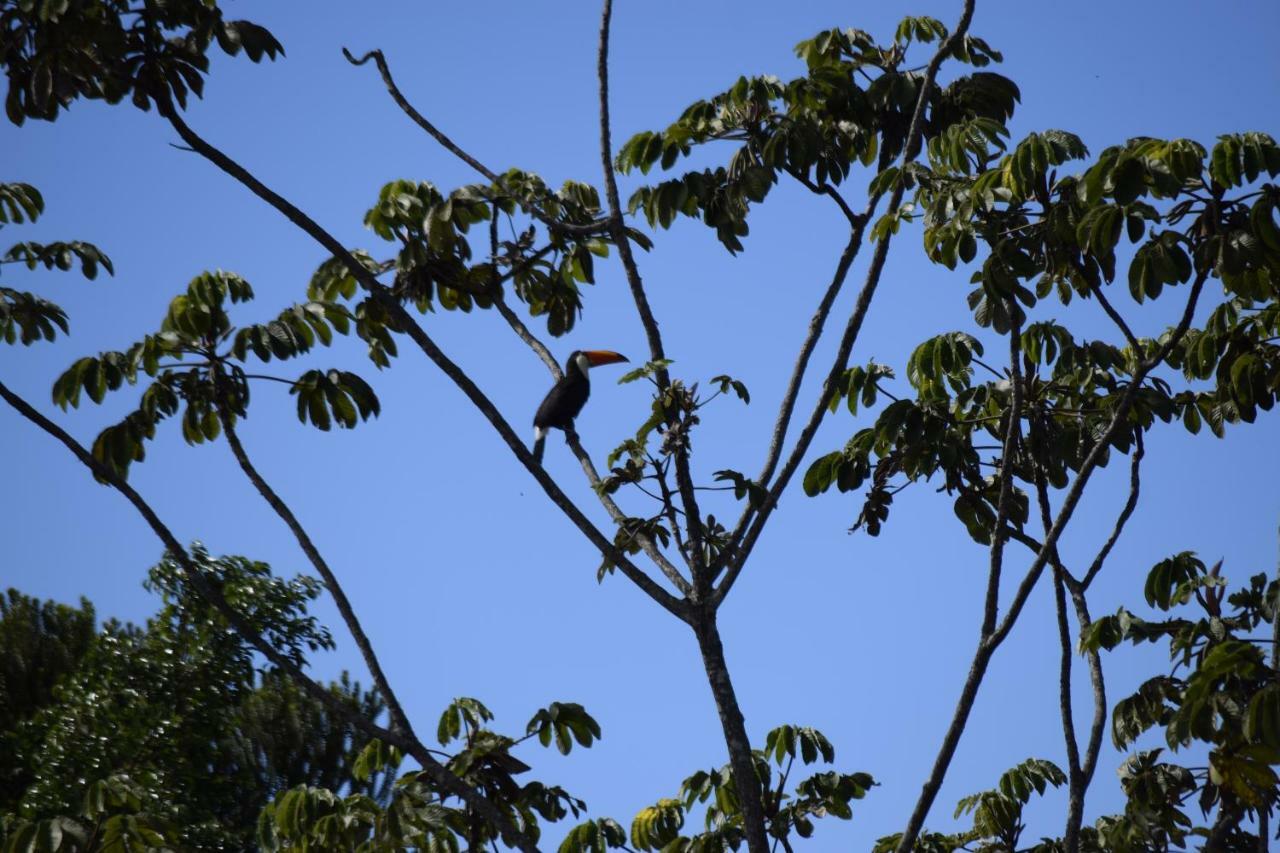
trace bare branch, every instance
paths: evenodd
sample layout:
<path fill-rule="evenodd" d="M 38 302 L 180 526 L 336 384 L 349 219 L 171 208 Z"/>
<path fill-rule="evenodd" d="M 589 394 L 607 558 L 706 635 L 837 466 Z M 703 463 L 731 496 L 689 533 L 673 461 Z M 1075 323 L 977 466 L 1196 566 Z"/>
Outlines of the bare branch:
<path fill-rule="evenodd" d="M 1140 486 L 1140 468 L 1145 452 L 1141 431 L 1135 431 L 1135 449 L 1130 461 L 1130 486 L 1127 500 L 1117 519 L 1111 534 L 1080 582 L 1081 591 L 1087 590 L 1091 583 L 1101 570 L 1107 557 L 1118 540 L 1125 526 L 1135 509 L 1139 498 Z"/>
<path fill-rule="evenodd" d="M 1095 649 L 1089 649 L 1085 655 L 1089 668 L 1094 704 L 1089 736 L 1086 744 L 1084 756 L 1081 762 L 1082 790 L 1087 790 L 1096 770 L 1108 713 L 1105 685 L 1100 653 Z M 1082 634 L 1092 623 L 1083 590 L 1069 589 L 1076 613 L 1079 630 Z M 1083 802 L 1077 822 L 1077 828 L 1083 817 Z"/>
<path fill-rule="evenodd" d="M 436 760 L 408 729 L 385 729 L 354 710 L 329 690 L 303 673 L 300 668 L 262 637 L 204 576 L 174 535 L 137 491 L 96 459 L 72 437 L 0 382 L 0 396 L 22 416 L 59 441 L 102 481 L 119 491 L 141 515 L 172 557 L 179 562 L 196 591 L 218 611 L 239 634 L 274 665 L 287 674 L 307 693 L 334 713 L 367 735 L 394 746 L 417 760 L 436 785 L 461 799 L 499 829 L 505 841 L 526 853 L 537 853 L 537 846 L 519 833 L 506 815 Z"/>
<path fill-rule="evenodd" d="M 374 650 L 340 583 L 306 531 L 288 506 L 263 478 L 249 458 L 236 431 L 233 415 L 218 406 L 218 414 L 228 443 L 239 465 L 258 492 L 290 529 L 302 550 L 320 575 L 353 639 L 379 691 L 386 700 L 393 728 L 416 740 L 412 727 L 382 668 Z"/>
<path fill-rule="evenodd" d="M 495 173 L 463 149 L 416 110 L 399 89 L 391 74 L 383 53 L 379 50 L 370 51 L 358 59 L 344 46 L 342 53 L 350 63 L 357 66 L 364 65 L 371 59 L 375 62 L 385 86 L 395 102 L 408 117 L 431 136 L 442 146 L 504 192 L 508 192 L 500 176 Z M 559 222 L 537 207 L 532 205 L 530 212 L 551 230 L 570 235 L 580 236 L 605 233 L 608 229 L 608 222 L 600 221 L 585 225 L 576 225 Z"/>
<path fill-rule="evenodd" d="M 1065 587 L 1061 571 L 1055 566 L 1053 582 L 1056 617 L 1060 647 L 1059 682 L 1059 706 L 1068 764 L 1069 800 L 1067 826 L 1064 837 L 1064 847 L 1068 850 L 1078 850 L 1079 821 L 1077 817 L 1083 805 L 1082 771 L 1073 713 L 1071 689 L 1071 675 L 1073 651 L 1067 611 Z"/>
<path fill-rule="evenodd" d="M 787 169 L 790 175 L 813 193 L 830 197 L 838 207 L 849 222 L 851 228 L 857 230 L 864 226 L 870 215 L 869 213 L 858 214 L 853 211 L 840 193 L 828 183 L 815 183 L 802 173 L 794 169 Z"/>
<path fill-rule="evenodd" d="M 1142 349 L 1137 339 L 1124 319 L 1111 304 L 1099 286 L 1094 285 L 1091 289 L 1104 311 L 1121 331 L 1134 354 L 1135 359 L 1142 359 Z"/>
<path fill-rule="evenodd" d="M 1075 726 L 1071 687 L 1073 650 L 1066 606 L 1066 586 L 1068 574 L 1055 547 L 1052 557 L 1055 607 L 1060 646 L 1059 685 L 1059 705 L 1068 764 L 1068 805 L 1063 847 L 1068 851 L 1078 851 L 1085 795 L 1093 770 L 1086 775 L 1082 766 Z M 1042 526 L 1046 533 L 1052 528 L 1052 515 L 1047 483 L 1043 470 L 1033 461 L 1037 502 Z M 1033 446 L 1037 451 L 1042 449 L 1041 435 L 1033 420 L 1031 431 Z M 1091 675 L 1097 675 L 1094 682 L 1095 698 L 1101 685 L 1100 663 L 1096 670 L 1091 664 Z M 1084 599 L 1082 592 L 1077 600 L 1077 616 Z M 1095 707 L 1094 727 L 1099 723 Z M 1081 622 L 1081 630 L 1088 626 Z"/>
<path fill-rule="evenodd" d="M 604 0 L 601 18 L 597 64 L 599 99 L 601 160 L 608 206 L 609 232 L 618 250 L 628 284 L 648 341 L 651 361 L 660 361 L 666 358 L 659 327 L 650 306 L 626 230 L 613 164 L 609 108 L 608 54 L 612 6 L 611 0 Z M 683 506 L 690 538 L 689 547 L 693 570 L 695 599 L 704 596 L 710 583 L 706 567 L 701 565 L 704 532 L 689 464 L 687 446 L 680 446 L 675 451 L 676 482 Z M 665 392 L 670 384 L 668 370 L 661 368 L 656 371 L 656 378 L 660 392 Z"/>
<path fill-rule="evenodd" d="M 1009 336 L 1011 394 L 999 473 L 999 493 L 997 501 L 997 515 L 991 538 L 989 573 L 981 633 L 984 640 L 992 635 L 998 614 L 999 587 L 1005 546 L 1007 535 L 1006 531 L 1013 488 L 1012 481 L 1021 442 L 1020 423 L 1022 415 L 1023 387 L 1020 344 L 1021 332 L 1020 316 L 1013 298 L 1009 296 L 1008 301 L 1012 318 Z"/>

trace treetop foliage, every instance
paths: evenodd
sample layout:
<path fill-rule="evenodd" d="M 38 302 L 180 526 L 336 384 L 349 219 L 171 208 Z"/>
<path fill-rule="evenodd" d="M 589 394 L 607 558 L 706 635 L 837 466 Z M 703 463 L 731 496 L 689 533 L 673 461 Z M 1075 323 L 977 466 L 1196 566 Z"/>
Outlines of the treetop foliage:
<path fill-rule="evenodd" d="M 52 401 L 64 411 L 140 384 L 137 408 L 101 432 L 82 461 L 139 507 L 170 552 L 150 577 L 165 606 L 144 629 L 110 622 L 95 634 L 91 607 L 60 608 L 12 595 L 0 609 L 0 638 L 18 651 L 0 672 L 20 724 L 0 737 L 21 759 L 6 776 L 5 851 L 151 848 L 254 843 L 263 850 L 537 849 L 547 825 L 574 820 L 559 850 L 763 851 L 811 837 L 820 817 L 848 818 L 877 783 L 870 773 L 835 770 L 835 746 L 815 728 L 783 724 L 753 743 L 734 694 L 714 617 L 797 469 L 806 495 L 859 492 L 852 528 L 878 536 L 903 488 L 930 481 L 989 559 L 980 641 L 950 730 L 905 831 L 878 841 L 880 851 L 1161 851 L 1203 839 L 1207 849 L 1254 849 L 1277 802 L 1280 714 L 1276 653 L 1252 632 L 1280 624 L 1280 583 L 1259 574 L 1230 596 L 1221 569 L 1184 550 L 1152 567 L 1143 593 L 1159 616 L 1090 616 L 1086 594 L 1136 506 L 1146 436 L 1166 424 L 1218 436 L 1271 410 L 1280 394 L 1280 145 L 1265 132 L 1226 133 L 1213 142 L 1139 137 L 1091 153 L 1073 132 L 1048 128 L 1014 139 L 1007 127 L 1022 97 L 1016 82 L 990 69 L 1003 55 L 970 31 L 972 0 L 953 29 L 933 17 L 906 17 L 884 42 L 859 29 L 828 29 L 797 45 L 798 77 L 747 76 L 689 106 L 669 124 L 603 150 L 604 187 L 571 180 L 554 190 L 530 170 L 490 171 L 407 103 L 379 50 L 349 62 L 374 64 L 392 98 L 411 119 L 483 178 L 450 190 L 413 176 L 382 185 L 363 219 L 380 248 L 348 248 L 184 123 L 188 95 L 202 96 L 212 46 L 255 62 L 284 56 L 274 35 L 203 0 L 43 0 L 0 7 L 0 45 L 10 121 L 53 120 L 80 97 L 156 110 L 187 144 L 326 247 L 301 302 L 243 325 L 254 288 L 233 271 L 198 272 L 143 340 L 75 361 L 53 382 Z M 435 749 L 417 739 L 335 577 L 292 512 L 254 468 L 236 434 L 258 381 L 287 385 L 301 423 L 351 429 L 382 412 L 372 384 L 341 366 L 285 377 L 262 373 L 353 333 L 378 369 L 390 368 L 407 337 L 475 403 L 538 482 L 601 552 L 599 578 L 620 571 L 693 630 L 725 733 L 729 763 L 697 771 L 630 821 L 586 817 L 586 800 L 528 776 L 526 740 L 566 754 L 600 740 L 603 728 L 580 704 L 553 701 L 508 735 L 480 699 L 456 697 L 438 718 Z M 708 484 L 695 463 L 697 429 L 721 395 L 751 404 L 746 383 L 725 372 L 702 382 L 675 375 L 634 258 L 681 217 L 700 220 L 731 254 L 747 250 L 750 214 L 785 180 L 829 200 L 849 224 L 848 243 L 801 346 L 760 476 L 722 467 Z M 558 374 L 555 360 L 520 316 L 541 319 L 552 338 L 570 333 L 584 310 L 599 258 L 620 260 L 651 351 L 622 381 L 652 385 L 648 410 L 608 458 L 603 478 L 574 435 L 569 440 L 615 528 L 599 531 L 519 442 L 503 415 L 418 321 L 434 312 L 494 312 Z M 1058 620 L 1066 762 L 1028 757 L 955 808 L 968 827 L 946 834 L 923 827 L 989 664 L 1042 575 L 1051 576 Z M 323 580 L 274 578 L 262 563 L 183 551 L 125 479 L 164 419 L 177 418 L 190 445 L 226 438 L 246 476 L 290 529 Z M 900 367 L 852 353 L 893 241 L 917 226 L 928 259 L 966 279 L 968 315 L 918 344 Z M 1111 741 L 1121 750 L 1162 729 L 1165 747 L 1136 751 L 1120 769 L 1125 811 L 1084 825 L 1083 806 L 1108 721 L 1101 656 L 1125 643 L 1167 642 L 1172 664 L 1110 710 Z M 1120 455 L 1130 462 L 1129 499 L 1088 567 L 1067 565 L 1057 546 L 1093 474 Z M 333 644 L 306 609 L 326 586 L 376 682 L 373 694 L 347 682 L 321 687 L 301 673 L 309 655 Z M 873 253 L 811 415 L 787 440 L 810 361 L 861 247 Z M 69 332 L 66 312 L 36 294 L 0 286 L 0 338 L 27 346 Z M 113 275 L 112 261 L 93 245 L 17 242 L 1 262 Z M 1033 798 L 1065 785 L 1069 804 L 1064 832 L 1026 847 L 1024 811 Z M 0 228 L 33 222 L 44 210 L 35 187 L 0 183 Z M 1082 744 L 1072 722 L 1071 661 L 1085 657 L 1096 708 Z M 1096 307 L 1109 331 L 1085 337 L 1055 316 L 1080 301 Z M 812 459 L 811 444 L 824 419 L 856 420 L 844 445 Z M 1176 303 L 1172 325 L 1150 338 L 1134 333 L 1134 319 L 1160 299 Z M 1012 598 L 1000 599 L 1012 543 L 1032 555 Z M 76 452 L 76 442 L 0 385 L 5 401 Z M 614 173 L 663 174 L 620 201 Z M 686 160 L 712 143 L 728 143 L 707 168 L 689 169 Z M 1166 759 L 1192 747 L 1208 751 L 1208 767 L 1183 766 Z M 605 3 L 599 62 L 606 69 L 611 4 Z M 944 61 L 964 66 L 943 85 L 936 76 Z M 661 575 L 637 567 L 643 554 Z"/>

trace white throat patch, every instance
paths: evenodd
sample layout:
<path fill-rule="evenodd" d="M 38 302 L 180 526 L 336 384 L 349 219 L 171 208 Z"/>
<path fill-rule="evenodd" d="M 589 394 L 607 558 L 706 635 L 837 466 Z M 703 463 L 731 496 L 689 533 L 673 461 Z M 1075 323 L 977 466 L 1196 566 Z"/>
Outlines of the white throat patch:
<path fill-rule="evenodd" d="M 592 365 L 588 357 L 584 353 L 580 353 L 575 357 L 575 361 L 581 372 L 585 375 L 588 373 Z"/>

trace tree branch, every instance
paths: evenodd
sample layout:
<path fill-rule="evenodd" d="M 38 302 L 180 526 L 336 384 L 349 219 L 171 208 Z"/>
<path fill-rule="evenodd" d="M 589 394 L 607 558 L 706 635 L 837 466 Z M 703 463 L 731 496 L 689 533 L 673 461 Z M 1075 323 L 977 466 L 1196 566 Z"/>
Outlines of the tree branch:
<path fill-rule="evenodd" d="M 1206 266 L 1195 279 L 1181 319 L 1170 336 L 1151 358 L 1141 362 L 1130 384 L 1123 393 L 1110 422 L 1086 456 L 1064 499 L 1061 509 L 1017 591 L 1005 617 L 992 635 L 979 647 L 952 720 L 930 777 L 924 787 L 899 844 L 898 853 L 910 853 L 943 779 L 965 725 L 979 686 L 991 656 L 1010 631 L 1047 561 L 1055 551 L 1058 540 L 1071 518 L 1090 477 L 1126 419 L 1137 391 L 1151 370 L 1164 359 L 1185 333 L 1189 326 L 1209 271 Z"/>
<path fill-rule="evenodd" d="M 599 99 L 601 160 L 607 199 L 609 232 L 618 250 L 628 284 L 648 341 L 651 361 L 661 361 L 666 357 L 658 324 L 652 312 L 626 231 L 612 158 L 609 104 L 608 54 L 613 0 L 603 0 L 597 60 Z M 694 596 L 699 599 L 705 596 L 710 583 L 703 561 L 703 542 L 705 535 L 691 474 L 686 443 L 675 450 L 676 484 L 683 506 L 689 534 L 689 548 L 694 580 Z M 659 392 L 665 392 L 670 385 L 669 373 L 664 367 L 655 371 Z"/>
<path fill-rule="evenodd" d="M 887 232 L 877 244 L 862 287 L 838 348 L 837 354 L 812 411 L 782 471 L 762 502 L 755 519 L 738 545 L 736 540 L 731 540 L 728 570 L 713 598 L 718 607 L 732 587 L 779 499 L 805 455 L 826 411 L 826 406 L 845 368 L 882 274 L 892 236 Z M 956 32 L 945 39 L 928 64 L 907 132 L 902 163 L 910 163 L 919 155 L 922 145 L 924 111 L 943 59 L 967 30 L 973 14 L 974 0 L 966 0 Z M 900 180 L 893 189 L 888 206 L 889 215 L 899 211 L 906 187 Z M 837 279 L 847 273 L 856 249 L 846 249 L 837 270 Z M 878 198 L 873 197 L 867 209 L 869 220 Z"/>
<path fill-rule="evenodd" d="M 1143 438 L 1141 431 L 1135 431 L 1135 450 L 1131 457 L 1130 470 L 1130 486 L 1127 500 L 1115 523 L 1112 533 L 1079 583 L 1082 592 L 1087 589 L 1101 570 L 1107 557 L 1119 538 L 1126 524 L 1136 507 L 1139 498 L 1140 486 L 1140 466 L 1145 453 Z"/>
<path fill-rule="evenodd" d="M 347 61 L 356 66 L 364 65 L 371 59 L 375 62 L 384 84 L 394 101 L 407 116 L 445 148 L 505 193 L 511 194 L 499 176 L 459 146 L 414 108 L 400 90 L 394 80 L 381 50 L 372 50 L 357 59 L 345 46 L 342 52 Z M 530 212 L 549 229 L 573 236 L 585 236 L 605 233 L 609 226 L 607 221 L 599 221 L 584 225 L 576 225 L 559 222 L 535 205 L 530 204 Z"/>
<path fill-rule="evenodd" d="M 412 727 L 382 668 L 374 650 L 340 583 L 292 511 L 264 479 L 250 460 L 240 440 L 234 424 L 234 417 L 219 406 L 217 411 L 228 443 L 239 465 L 259 493 L 290 529 L 302 550 L 320 575 L 352 637 L 379 691 L 386 700 L 393 728 L 416 740 Z"/>
<path fill-rule="evenodd" d="M 258 634 L 205 577 L 201 570 L 192 562 L 184 547 L 137 491 L 96 459 L 63 429 L 40 413 L 0 382 L 0 396 L 22 416 L 59 441 L 102 481 L 119 491 L 136 509 L 172 556 L 178 561 L 198 593 L 221 613 L 231 626 L 268 660 L 291 677 L 302 689 L 334 713 L 369 736 L 396 747 L 417 760 L 436 785 L 461 799 L 491 822 L 502 834 L 505 842 L 527 853 L 537 853 L 537 847 L 518 832 L 507 816 L 436 760 L 419 741 L 407 732 L 385 729 L 352 709 L 330 691 L 303 673 L 300 668 Z"/>
<path fill-rule="evenodd" d="M 1011 393 L 1005 435 L 1002 445 L 996 520 L 992 533 L 988 581 L 981 634 L 984 642 L 995 630 L 998 613 L 998 602 L 1010 501 L 1013 489 L 1012 481 L 1021 440 L 1020 429 L 1023 387 L 1020 344 L 1021 328 L 1018 310 L 1012 296 L 1008 300 L 1012 320 L 1009 336 Z"/>
<path fill-rule="evenodd" d="M 780 458 L 797 399 L 813 352 L 824 331 L 825 323 L 862 244 L 866 224 L 873 215 L 881 196 L 877 194 L 870 198 L 863 214 L 855 215 L 858 221 L 851 219 L 852 231 L 838 262 L 836 271 L 811 320 L 778 411 L 764 465 L 756 481 L 759 485 L 767 487 Z M 734 555 L 756 511 L 748 502 L 729 539 L 729 547 L 725 548 L 719 564 L 730 564 L 729 574 L 714 595 L 718 607 L 735 580 L 745 559 L 737 560 Z"/>
<path fill-rule="evenodd" d="M 855 213 L 837 190 L 829 184 L 825 183 L 819 184 L 815 183 L 802 173 L 797 170 L 788 168 L 787 172 L 798 182 L 817 195 L 825 195 L 831 198 L 849 222 L 851 229 L 858 229 L 864 226 L 870 215 L 869 213 L 859 214 Z"/>
<path fill-rule="evenodd" d="M 1059 684 L 1059 706 L 1068 763 L 1068 813 L 1064 841 L 1065 850 L 1075 853 L 1079 846 L 1080 819 L 1082 814 L 1084 793 L 1082 769 L 1074 721 L 1071 690 L 1071 673 L 1073 652 L 1067 612 L 1065 586 L 1061 571 L 1055 565 L 1053 586 L 1055 601 L 1056 619 L 1060 645 Z"/>
<path fill-rule="evenodd" d="M 1063 841 L 1066 853 L 1078 853 L 1085 794 L 1092 775 L 1092 762 L 1087 775 L 1082 765 L 1074 720 L 1072 696 L 1072 665 L 1073 651 L 1066 605 L 1066 586 L 1068 574 L 1055 547 L 1051 560 L 1054 572 L 1054 596 L 1060 647 L 1059 690 L 1059 705 L 1068 764 L 1068 809 Z M 1033 461 L 1037 503 L 1043 529 L 1048 532 L 1053 524 L 1047 482 L 1042 469 Z M 1102 685 L 1100 663 L 1095 667 L 1091 660 L 1091 672 L 1096 700 Z M 1032 438 L 1036 451 L 1042 449 L 1041 436 L 1033 423 L 1031 430 Z M 1083 593 L 1072 594 L 1077 606 L 1077 619 L 1084 602 Z M 1096 703 L 1090 744 L 1095 733 L 1100 734 Z M 1087 617 L 1080 625 L 1082 631 L 1088 626 Z M 1092 755 L 1095 764 L 1097 755 L 1096 750 Z M 1105 697 L 1102 712 L 1105 719 Z"/>
<path fill-rule="evenodd" d="M 1096 285 L 1091 288 L 1093 293 L 1098 300 L 1104 311 L 1121 331 L 1134 354 L 1135 359 L 1140 359 L 1142 355 L 1142 349 L 1137 339 L 1124 319 L 1111 304 L 1100 287 Z"/>

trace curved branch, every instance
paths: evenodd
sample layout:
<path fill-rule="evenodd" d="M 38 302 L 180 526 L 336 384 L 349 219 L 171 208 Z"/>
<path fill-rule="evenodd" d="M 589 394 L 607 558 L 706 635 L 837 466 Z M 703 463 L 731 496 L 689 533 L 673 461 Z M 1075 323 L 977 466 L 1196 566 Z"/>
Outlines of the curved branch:
<path fill-rule="evenodd" d="M 183 546 L 146 501 L 129 484 L 103 465 L 63 429 L 40 413 L 0 382 L 0 396 L 21 415 L 60 442 L 102 481 L 116 489 L 133 505 L 172 556 L 177 560 L 199 594 L 224 616 L 233 629 L 277 667 L 286 673 L 307 693 L 341 718 L 371 737 L 396 747 L 417 760 L 436 785 L 461 799 L 499 829 L 505 841 L 526 853 L 537 853 L 538 847 L 519 833 L 506 815 L 437 761 L 421 743 L 407 732 L 385 729 L 352 709 L 330 691 L 303 673 L 300 668 L 257 633 L 208 580 L 190 558 Z"/>
<path fill-rule="evenodd" d="M 1135 509 L 1139 498 L 1140 486 L 1140 467 L 1145 451 L 1142 434 L 1139 430 L 1135 435 L 1135 450 L 1131 457 L 1129 494 L 1125 504 L 1115 523 L 1112 533 L 1079 583 L 1080 591 L 1086 590 L 1101 570 L 1107 557 L 1118 540 L 1125 526 Z"/>
<path fill-rule="evenodd" d="M 1094 752 L 1087 773 L 1081 760 L 1074 719 L 1072 695 L 1072 664 L 1073 652 L 1066 603 L 1067 572 L 1056 549 L 1052 556 L 1055 608 L 1060 647 L 1059 680 L 1059 706 L 1068 763 L 1068 805 L 1063 844 L 1067 853 L 1078 853 L 1085 796 L 1098 755 Z M 1042 527 L 1046 532 L 1053 526 L 1048 486 L 1043 470 L 1033 461 L 1037 501 Z M 1090 735 L 1090 747 L 1096 737 L 1100 746 L 1100 720 L 1097 703 L 1102 687 L 1102 674 L 1095 650 L 1089 664 L 1095 699 L 1095 712 Z M 1078 619 L 1085 604 L 1083 594 L 1073 589 L 1072 595 L 1076 606 Z M 1043 447 L 1034 421 L 1031 430 L 1033 445 L 1038 452 Z M 1087 616 L 1080 624 L 1082 632 L 1088 625 Z M 1105 699 L 1103 695 L 1101 714 L 1105 718 Z"/>
<path fill-rule="evenodd" d="M 817 184 L 797 170 L 788 168 L 788 173 L 811 192 L 818 195 L 825 195 L 831 198 L 841 211 L 848 221 L 852 229 L 857 229 L 864 225 L 870 214 L 858 214 L 853 211 L 840 193 L 828 183 Z"/>
<path fill-rule="evenodd" d="M 416 740 L 412 727 L 382 668 L 374 650 L 340 583 L 307 533 L 288 506 L 263 478 L 249 458 L 238 436 L 233 417 L 219 406 L 218 413 L 226 439 L 239 465 L 258 492 L 290 529 L 302 550 L 321 577 L 353 639 L 378 689 L 386 700 L 393 728 Z"/>
<path fill-rule="evenodd" d="M 414 108 L 397 86 L 381 50 L 372 50 L 357 59 L 347 48 L 343 47 L 342 52 L 347 61 L 356 66 L 362 66 L 372 59 L 375 63 L 386 88 L 395 102 L 408 117 L 431 136 L 442 146 L 504 192 L 509 193 L 500 177 L 458 145 Z M 531 205 L 530 210 L 535 217 L 550 229 L 569 235 L 582 236 L 605 233 L 609 227 L 607 222 L 600 221 L 585 225 L 576 225 L 559 222 L 536 206 Z"/>
<path fill-rule="evenodd" d="M 1094 285 L 1090 288 L 1105 312 L 1122 333 L 1133 352 L 1136 359 L 1141 359 L 1142 351 L 1139 342 L 1125 320 L 1111 304 L 1103 292 L 1100 286 Z"/>

